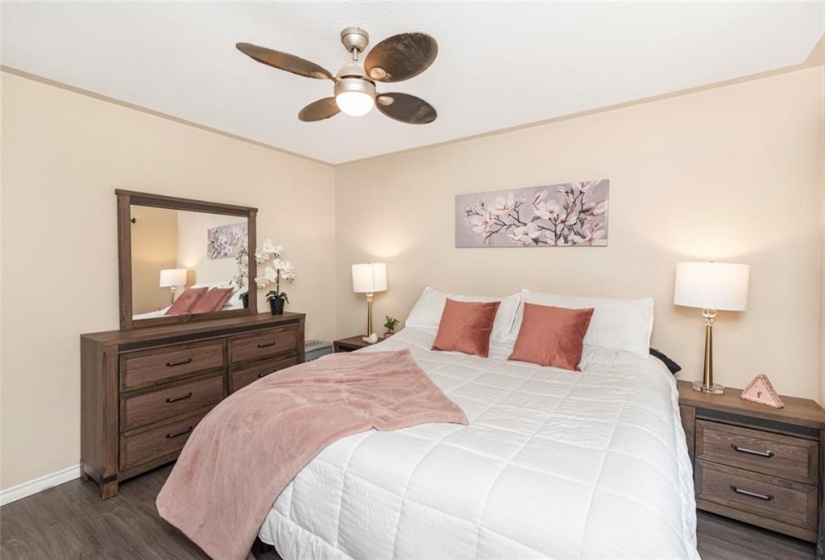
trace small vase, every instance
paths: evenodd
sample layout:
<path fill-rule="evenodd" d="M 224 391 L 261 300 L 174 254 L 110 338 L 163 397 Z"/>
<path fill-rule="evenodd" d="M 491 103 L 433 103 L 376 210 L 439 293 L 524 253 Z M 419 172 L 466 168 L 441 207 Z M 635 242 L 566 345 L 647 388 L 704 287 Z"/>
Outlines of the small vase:
<path fill-rule="evenodd" d="M 388 338 L 394 334 L 394 331 L 386 331 L 383 333 L 383 337 L 384 339 Z"/>
<path fill-rule="evenodd" d="M 272 315 L 283 315 L 285 300 L 281 298 L 271 298 L 269 301 L 270 306 Z"/>

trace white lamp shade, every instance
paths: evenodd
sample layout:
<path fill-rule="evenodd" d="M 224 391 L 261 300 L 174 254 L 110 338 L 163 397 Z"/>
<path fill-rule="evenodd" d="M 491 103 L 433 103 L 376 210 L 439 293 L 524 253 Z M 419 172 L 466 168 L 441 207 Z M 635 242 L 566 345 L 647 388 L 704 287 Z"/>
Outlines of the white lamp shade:
<path fill-rule="evenodd" d="M 747 305 L 749 278 L 749 265 L 740 264 L 705 262 L 681 262 L 677 264 L 674 294 L 674 304 L 684 306 L 713 310 L 744 311 Z"/>
<path fill-rule="evenodd" d="M 365 264 L 358 264 L 352 265 L 353 292 L 357 293 L 374 293 L 387 290 L 387 275 L 385 263 L 369 263 Z"/>
<path fill-rule="evenodd" d="M 187 274 L 187 269 L 180 268 L 182 269 L 162 269 L 160 272 L 160 278 L 159 287 L 168 287 L 184 285 L 186 284 Z"/>

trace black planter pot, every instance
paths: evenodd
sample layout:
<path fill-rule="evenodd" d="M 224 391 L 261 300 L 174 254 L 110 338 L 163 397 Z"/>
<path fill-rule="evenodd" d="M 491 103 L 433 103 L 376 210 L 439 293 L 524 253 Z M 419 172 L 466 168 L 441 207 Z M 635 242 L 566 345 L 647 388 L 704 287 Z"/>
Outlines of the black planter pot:
<path fill-rule="evenodd" d="M 272 315 L 283 315 L 285 300 L 281 298 L 273 298 L 268 300 L 270 305 Z"/>
<path fill-rule="evenodd" d="M 246 292 L 241 295 L 241 299 L 243 304 L 243 308 L 248 308 L 249 306 L 249 292 Z"/>

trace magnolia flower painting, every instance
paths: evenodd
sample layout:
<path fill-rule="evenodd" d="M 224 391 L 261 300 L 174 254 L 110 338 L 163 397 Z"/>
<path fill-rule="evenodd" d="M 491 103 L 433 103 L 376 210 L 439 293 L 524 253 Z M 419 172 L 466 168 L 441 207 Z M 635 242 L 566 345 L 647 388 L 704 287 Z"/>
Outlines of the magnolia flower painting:
<path fill-rule="evenodd" d="M 236 257 L 236 248 L 241 245 L 245 246 L 248 242 L 248 231 L 246 222 L 237 223 L 209 228 L 207 232 L 207 258 L 211 260 Z"/>
<path fill-rule="evenodd" d="M 573 246 L 607 246 L 607 240 L 609 180 L 597 180 L 477 194 L 456 195 L 456 247 L 550 247 Z"/>

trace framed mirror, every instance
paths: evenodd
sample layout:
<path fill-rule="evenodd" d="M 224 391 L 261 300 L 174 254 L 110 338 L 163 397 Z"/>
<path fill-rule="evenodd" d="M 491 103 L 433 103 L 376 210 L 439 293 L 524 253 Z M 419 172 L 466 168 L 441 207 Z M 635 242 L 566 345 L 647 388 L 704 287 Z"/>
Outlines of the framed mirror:
<path fill-rule="evenodd" d="M 124 330 L 143 327 L 257 314 L 257 299 L 254 284 L 256 265 L 254 256 L 257 208 L 246 207 L 136 192 L 117 189 L 120 316 L 120 328 Z"/>

